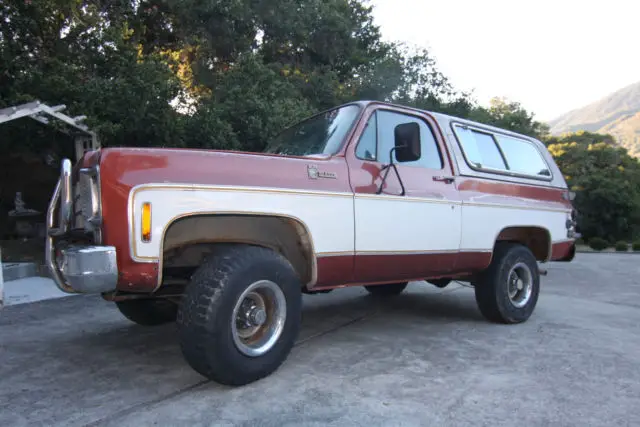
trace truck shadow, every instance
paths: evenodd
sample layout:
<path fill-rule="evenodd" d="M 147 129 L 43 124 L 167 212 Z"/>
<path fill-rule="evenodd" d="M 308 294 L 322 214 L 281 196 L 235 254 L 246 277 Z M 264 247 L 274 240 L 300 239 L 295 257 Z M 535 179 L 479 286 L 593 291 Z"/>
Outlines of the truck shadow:
<path fill-rule="evenodd" d="M 336 331 L 355 322 L 372 317 L 384 317 L 385 321 L 400 325 L 404 323 L 431 325 L 445 324 L 453 322 L 485 322 L 475 305 L 473 293 L 463 289 L 456 292 L 436 291 L 425 292 L 418 287 L 413 287 L 410 292 L 395 297 L 384 299 L 376 298 L 359 289 L 347 289 L 337 290 L 329 294 L 311 295 L 304 295 L 301 330 L 298 341 L 305 341 L 314 337 Z M 155 327 L 145 327 L 133 324 L 123 318 L 116 320 L 113 328 L 103 328 L 100 332 L 83 334 L 73 338 L 69 345 L 84 347 L 84 351 L 94 354 L 109 353 L 112 360 L 122 357 L 130 364 L 136 359 L 140 358 L 141 363 L 149 363 L 148 356 L 152 355 L 153 363 L 184 363 L 181 357 L 178 343 L 179 339 L 176 325 L 172 324 Z M 114 306 L 116 318 L 121 315 Z"/>
<path fill-rule="evenodd" d="M 59 419 L 79 417 L 86 421 L 145 402 L 154 401 L 205 383 L 205 378 L 192 370 L 182 357 L 176 324 L 169 324 L 157 327 L 145 327 L 133 324 L 124 318 L 113 304 L 106 303 L 98 297 L 80 296 L 9 308 L 0 320 L 3 362 L 0 368 L 0 401 L 14 402 L 12 407 L 15 415 L 36 422 L 46 422 L 48 412 L 34 413 L 28 412 L 43 396 L 47 396 L 47 407 L 56 408 Z M 413 342 L 416 336 L 447 335 L 451 333 L 451 324 L 468 324 L 483 321 L 475 306 L 472 292 L 462 290 L 448 293 L 412 285 L 405 294 L 384 301 L 373 297 L 360 288 L 338 290 L 326 295 L 305 295 L 302 326 L 297 348 L 274 381 L 287 382 L 295 378 L 312 363 L 330 371 L 351 362 L 338 356 L 335 349 L 353 342 L 355 333 L 359 343 L 380 350 L 379 342 L 390 342 L 389 349 L 395 348 L 394 342 Z M 326 352 L 317 352 L 312 346 L 316 339 L 329 346 Z M 94 415 L 80 414 L 79 410 L 88 407 L 98 408 Z M 208 383 L 207 390 L 228 390 L 224 386 Z M 102 396 L 102 404 L 96 404 L 96 396 Z"/>
<path fill-rule="evenodd" d="M 449 293 L 440 291 L 432 292 L 425 292 L 418 287 L 414 287 L 410 293 L 406 293 L 390 298 L 378 298 L 367 294 L 362 291 L 348 299 L 340 298 L 339 294 L 343 292 L 347 293 L 352 290 L 336 290 L 334 294 L 307 297 L 303 313 L 303 328 L 334 318 L 354 318 L 373 313 L 384 316 L 395 321 L 409 320 L 413 322 L 420 321 L 426 323 L 440 323 L 453 320 L 468 321 L 484 321 L 478 310 L 472 293 L 462 289 L 461 292 Z M 312 298 L 318 298 L 317 302 Z"/>

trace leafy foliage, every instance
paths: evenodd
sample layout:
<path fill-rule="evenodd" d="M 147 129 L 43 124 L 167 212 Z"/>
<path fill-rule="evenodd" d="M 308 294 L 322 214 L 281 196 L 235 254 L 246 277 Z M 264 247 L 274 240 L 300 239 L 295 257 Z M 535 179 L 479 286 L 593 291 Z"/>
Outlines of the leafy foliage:
<path fill-rule="evenodd" d="M 640 241 L 634 241 L 632 244 L 632 250 L 635 251 L 640 251 Z"/>
<path fill-rule="evenodd" d="M 617 252 L 627 252 L 629 248 L 629 246 L 627 242 L 625 241 L 619 241 L 617 242 L 616 242 L 614 247 Z"/>
<path fill-rule="evenodd" d="M 609 243 L 604 239 L 599 237 L 595 237 L 589 240 L 589 245 L 593 250 L 600 251 L 606 249 L 609 245 Z"/>
<path fill-rule="evenodd" d="M 548 138 L 548 128 L 516 102 L 495 98 L 488 107 L 478 106 L 471 94 L 458 92 L 438 67 L 429 51 L 383 41 L 378 27 L 374 25 L 370 5 L 364 0 L 232 0 L 218 1 L 186 0 L 178 1 L 156 0 L 6 0 L 0 7 L 0 108 L 37 99 L 52 105 L 65 104 L 69 115 L 87 115 L 87 124 L 96 130 L 103 146 L 167 146 L 256 151 L 262 150 L 267 140 L 286 126 L 316 112 L 356 99 L 382 100 L 468 118 L 546 139 L 573 189 L 578 191 L 577 205 L 584 237 L 603 236 L 627 238 L 638 223 L 639 205 L 638 165 L 608 137 L 585 133 L 559 138 Z M 21 164 L 30 165 L 20 185 L 30 188 L 36 184 L 28 176 L 56 177 L 46 156 L 72 156 L 70 143 L 66 136 L 31 121 L 21 120 L 0 127 L 1 149 L 21 156 L 4 158 L 27 158 Z M 10 210 L 15 191 L 20 190 L 8 175 L 0 177 L 0 210 Z M 34 191 L 25 192 L 27 204 L 41 210 L 52 189 L 38 180 L 37 200 L 29 200 Z"/>
<path fill-rule="evenodd" d="M 355 99 L 385 100 L 474 118 L 530 134 L 543 134 L 541 125 L 517 104 L 498 99 L 489 109 L 477 107 L 469 95 L 455 91 L 427 50 L 411 50 L 398 44 L 384 42 L 373 22 L 370 5 L 360 0 L 231 0 L 222 2 L 146 0 L 105 2 L 98 0 L 43 0 L 39 2 L 10 0 L 0 5 L 0 21 L 4 23 L 0 33 L 0 107 L 38 99 L 51 104 L 65 103 L 71 113 L 88 115 L 88 124 L 97 131 L 104 146 L 186 146 L 250 150 L 261 150 L 265 140 L 288 124 L 316 112 Z M 15 142 L 16 135 L 2 128 L 0 134 Z"/>
<path fill-rule="evenodd" d="M 525 110 L 519 103 L 509 101 L 503 98 L 493 98 L 488 109 L 480 107 L 473 110 L 470 115 L 470 118 L 477 121 L 486 123 L 534 137 L 546 137 L 549 133 L 549 129 L 547 125 L 536 121 L 533 114 Z"/>
<path fill-rule="evenodd" d="M 625 149 L 617 146 L 611 136 L 582 132 L 567 134 L 560 138 L 551 137 L 546 140 L 549 149 L 562 171 L 571 190 L 576 192 L 575 206 L 578 212 L 578 222 L 580 230 L 589 241 L 594 237 L 624 239 L 638 234 L 640 223 L 640 164 L 637 159 L 630 156 Z"/>

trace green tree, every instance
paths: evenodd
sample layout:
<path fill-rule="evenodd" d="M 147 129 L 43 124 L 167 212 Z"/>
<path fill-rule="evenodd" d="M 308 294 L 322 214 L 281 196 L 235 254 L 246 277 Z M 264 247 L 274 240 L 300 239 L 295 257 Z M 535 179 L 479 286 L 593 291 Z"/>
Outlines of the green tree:
<path fill-rule="evenodd" d="M 629 239 L 640 231 L 640 162 L 628 154 L 626 150 L 613 144 L 613 139 L 608 135 L 580 132 L 547 139 L 548 148 L 562 171 L 571 190 L 576 192 L 575 206 L 579 214 L 579 226 L 586 238 L 600 237 L 612 241 Z"/>
<path fill-rule="evenodd" d="M 138 44 L 133 38 L 126 18 L 134 13 L 133 4 L 125 1 L 104 3 L 68 0 L 46 0 L 34 2 L 12 0 L 0 5 L 0 22 L 6 23 L 0 31 L 0 55 L 2 66 L 0 74 L 0 103 L 5 106 L 37 99 L 52 104 L 66 104 L 71 114 L 84 114 L 88 116 L 88 124 L 98 131 L 104 145 L 173 145 L 180 141 L 178 117 L 169 102 L 179 94 L 179 82 L 170 69 L 166 61 L 158 55 L 141 53 Z M 4 126 L 0 132 L 10 132 Z"/>
<path fill-rule="evenodd" d="M 546 124 L 536 121 L 534 114 L 526 110 L 517 102 L 510 101 L 504 98 L 493 98 L 490 102 L 489 108 L 479 107 L 473 109 L 469 115 L 470 119 L 489 124 L 533 137 L 542 138 L 546 137 L 549 133 L 549 128 Z"/>

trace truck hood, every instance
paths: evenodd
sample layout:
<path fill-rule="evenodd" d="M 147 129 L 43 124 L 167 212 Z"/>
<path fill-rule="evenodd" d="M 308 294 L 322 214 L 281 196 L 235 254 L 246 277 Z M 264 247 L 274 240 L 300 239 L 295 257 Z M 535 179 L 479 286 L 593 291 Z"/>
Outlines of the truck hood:
<path fill-rule="evenodd" d="M 107 148 L 100 151 L 100 164 L 102 185 L 112 185 L 132 188 L 144 184 L 184 184 L 206 186 L 231 186 L 285 188 L 310 188 L 329 191 L 344 190 L 344 184 L 349 182 L 346 163 L 344 157 L 292 157 L 268 154 L 225 151 L 180 149 Z M 330 173 L 335 179 L 315 179 L 312 184 L 308 169 L 314 167 Z"/>

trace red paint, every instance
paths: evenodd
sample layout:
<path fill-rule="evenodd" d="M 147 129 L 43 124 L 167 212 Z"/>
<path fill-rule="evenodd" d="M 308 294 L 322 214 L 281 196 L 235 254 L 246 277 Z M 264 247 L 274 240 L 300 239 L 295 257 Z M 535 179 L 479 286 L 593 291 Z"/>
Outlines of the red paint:
<path fill-rule="evenodd" d="M 333 256 L 317 257 L 317 280 L 314 288 L 319 288 L 331 286 L 339 286 L 353 281 L 354 257 L 353 255 L 342 255 L 338 256 Z"/>
<path fill-rule="evenodd" d="M 372 114 L 379 108 L 413 116 L 423 120 L 431 127 L 442 157 L 443 167 L 439 170 L 396 164 L 408 197 L 437 199 L 457 202 L 461 199 L 454 185 L 439 181 L 434 181 L 434 177 L 453 175 L 449 153 L 436 122 L 430 115 L 412 110 L 373 103 L 367 107 L 359 124 L 345 150 L 345 155 L 349 166 L 352 191 L 356 194 L 375 194 L 382 181 L 381 170 L 384 164 L 378 161 L 364 160 L 357 158 L 355 152 L 360 136 Z M 365 255 L 356 257 L 354 279 L 359 282 L 366 282 L 374 280 L 386 280 L 390 278 L 403 279 L 450 273 L 455 266 L 458 253 L 444 254 L 394 255 L 390 258 L 385 256 Z M 381 195 L 400 195 L 403 190 L 394 172 L 390 170 Z"/>
<path fill-rule="evenodd" d="M 551 261 L 563 261 L 565 260 L 570 261 L 575 254 L 575 241 L 567 241 L 565 242 L 557 243 L 552 245 L 552 252 Z"/>
<path fill-rule="evenodd" d="M 426 254 L 370 255 L 358 255 L 355 259 L 355 280 L 358 282 L 375 282 L 391 280 L 409 280 L 417 278 L 437 277 L 451 273 L 458 257 L 458 253 L 424 253 Z"/>
<path fill-rule="evenodd" d="M 464 252 L 459 255 L 469 268 L 465 270 L 457 270 L 452 273 L 451 268 L 454 254 L 441 253 L 437 254 L 359 255 L 355 257 L 356 264 L 368 269 L 351 282 L 347 277 L 353 277 L 352 273 L 353 257 L 348 255 L 340 256 L 323 257 L 318 259 L 318 280 L 313 289 L 317 290 L 377 284 L 391 283 L 401 281 L 415 281 L 448 277 L 452 278 L 465 277 L 485 269 L 491 261 L 491 253 L 485 252 Z M 398 275 L 396 266 L 404 267 L 406 271 Z"/>
<path fill-rule="evenodd" d="M 116 246 L 118 265 L 121 276 L 118 289 L 144 292 L 153 290 L 157 284 L 157 263 L 139 263 L 132 260 L 130 254 L 128 229 L 128 199 L 131 189 L 139 184 L 164 182 L 209 185 L 228 185 L 311 190 L 315 191 L 350 192 L 347 166 L 344 158 L 314 159 L 218 151 L 165 149 L 138 149 L 117 148 L 102 150 L 100 154 L 101 183 L 103 214 L 103 244 Z M 335 173 L 336 179 L 310 179 L 307 170 L 308 165 L 316 165 L 320 171 Z M 97 154 L 91 153 L 86 156 L 85 163 L 95 161 Z"/>
<path fill-rule="evenodd" d="M 100 163 L 103 216 L 103 243 L 117 247 L 118 266 L 121 273 L 118 289 L 148 293 L 156 288 L 158 276 L 158 263 L 139 263 L 131 260 L 129 244 L 128 198 L 132 188 L 140 184 L 165 182 L 190 184 L 247 186 L 363 194 L 374 194 L 381 181 L 381 163 L 361 160 L 355 157 L 355 148 L 369 116 L 377 107 L 417 116 L 431 126 L 445 164 L 441 170 L 431 170 L 397 164 L 408 197 L 468 202 L 544 207 L 552 209 L 571 209 L 571 203 L 563 198 L 565 190 L 504 182 L 478 178 L 457 176 L 454 184 L 432 180 L 437 176 L 455 176 L 450 153 L 439 126 L 432 116 L 424 112 L 372 102 L 365 107 L 363 115 L 337 154 L 330 158 L 315 159 L 251 153 L 203 150 L 110 148 L 87 154 L 81 163 L 85 167 Z M 492 253 L 478 252 L 444 253 L 328 256 L 317 258 L 317 289 L 348 285 L 414 280 L 470 274 L 485 269 L 490 263 Z M 573 242 L 553 245 L 552 260 L 566 259 L 572 254 Z M 381 194 L 394 195 L 400 194 L 401 188 L 395 174 L 391 171 Z M 312 164 L 321 171 L 336 175 L 337 179 L 309 179 L 307 169 Z"/>
<path fill-rule="evenodd" d="M 485 269 L 490 265 L 492 257 L 492 252 L 462 252 L 459 254 L 457 268 L 458 272 L 476 272 L 481 271 Z"/>
<path fill-rule="evenodd" d="M 461 199 L 466 202 L 475 202 L 515 205 L 525 205 L 528 199 L 539 208 L 564 209 L 572 209 L 571 203 L 563 198 L 563 194 L 567 191 L 557 188 L 541 187 L 532 185 L 520 184 L 509 182 L 503 182 L 487 179 L 472 177 L 456 176 L 457 188 L 460 193 Z"/>

